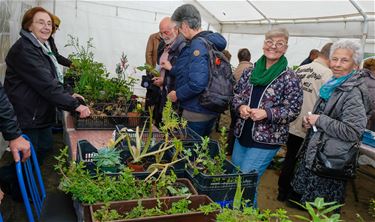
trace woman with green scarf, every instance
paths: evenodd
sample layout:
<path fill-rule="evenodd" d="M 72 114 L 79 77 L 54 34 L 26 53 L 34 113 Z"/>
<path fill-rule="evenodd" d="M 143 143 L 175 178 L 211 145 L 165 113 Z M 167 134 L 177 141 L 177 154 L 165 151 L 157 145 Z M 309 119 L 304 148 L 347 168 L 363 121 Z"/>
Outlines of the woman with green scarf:
<path fill-rule="evenodd" d="M 299 163 L 292 183 L 293 191 L 288 198 L 302 203 L 314 201 L 318 197 L 323 197 L 326 202 L 336 201 L 338 203 L 344 203 L 346 186 L 347 180 L 338 176 L 346 170 L 339 167 L 345 164 L 336 160 L 351 160 L 356 158 L 356 155 L 349 155 L 350 151 L 352 147 L 356 148 L 366 127 L 367 121 L 367 115 L 370 110 L 370 102 L 364 76 L 364 71 L 358 69 L 361 62 L 363 54 L 361 45 L 357 42 L 350 40 L 339 40 L 332 45 L 330 55 L 330 68 L 334 76 L 324 84 L 320 89 L 320 97 L 315 104 L 312 114 L 303 117 L 303 123 L 305 127 L 309 129 L 299 152 Z M 316 156 L 326 155 L 331 164 L 330 170 L 325 171 L 332 175 L 328 177 L 316 172 L 314 165 L 316 162 Z M 351 170 L 355 171 L 355 164 Z M 319 155 L 316 153 L 324 153 Z"/>
<path fill-rule="evenodd" d="M 233 163 L 240 168 L 242 172 L 247 173 L 255 170 L 258 174 L 258 182 L 273 158 L 281 146 L 287 142 L 289 127 L 289 123 L 296 119 L 300 112 L 303 96 L 300 80 L 288 66 L 287 58 L 284 55 L 288 47 L 288 39 L 289 35 L 287 29 L 273 29 L 266 33 L 263 48 L 264 55 L 255 63 L 254 69 L 249 69 L 245 70 L 235 88 L 235 95 L 232 104 L 232 108 L 237 115 L 237 118 L 234 132 L 236 139 L 232 156 Z M 255 193 L 254 202 L 254 206 L 257 206 L 256 195 Z"/>

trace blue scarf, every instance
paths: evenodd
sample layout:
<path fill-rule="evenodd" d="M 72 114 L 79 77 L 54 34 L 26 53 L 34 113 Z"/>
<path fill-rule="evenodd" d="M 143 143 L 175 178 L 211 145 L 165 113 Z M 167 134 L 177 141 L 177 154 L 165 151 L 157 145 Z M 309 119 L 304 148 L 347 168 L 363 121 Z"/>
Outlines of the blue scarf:
<path fill-rule="evenodd" d="M 356 72 L 354 71 L 353 71 L 349 74 L 344 76 L 338 77 L 340 78 L 333 77 L 328 81 L 324 84 L 322 86 L 320 89 L 320 97 L 326 101 L 328 100 L 334 91 L 335 89 L 352 76 Z"/>

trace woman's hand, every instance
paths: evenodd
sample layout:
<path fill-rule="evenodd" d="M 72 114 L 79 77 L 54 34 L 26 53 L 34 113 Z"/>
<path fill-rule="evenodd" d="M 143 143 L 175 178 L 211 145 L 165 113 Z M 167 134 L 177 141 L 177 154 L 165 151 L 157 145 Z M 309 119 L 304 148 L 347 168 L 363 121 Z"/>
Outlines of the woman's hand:
<path fill-rule="evenodd" d="M 74 110 L 80 113 L 80 118 L 84 118 L 89 117 L 91 113 L 90 109 L 87 106 L 81 105 L 79 106 Z"/>
<path fill-rule="evenodd" d="M 265 110 L 263 109 L 251 109 L 250 112 L 250 116 L 253 121 L 259 121 L 264 119 L 267 118 L 267 114 Z"/>
<path fill-rule="evenodd" d="M 312 114 L 311 115 L 307 115 L 303 117 L 303 124 L 302 122 L 303 127 L 307 129 L 313 127 L 311 126 L 315 125 L 317 120 L 320 116 L 321 115 Z"/>
<path fill-rule="evenodd" d="M 160 65 L 163 69 L 170 71 L 172 68 L 172 66 L 170 62 L 166 60 L 167 61 L 162 61 Z"/>
<path fill-rule="evenodd" d="M 241 118 L 246 120 L 247 119 L 250 117 L 250 113 L 251 109 L 249 106 L 245 105 L 241 105 L 238 110 Z"/>

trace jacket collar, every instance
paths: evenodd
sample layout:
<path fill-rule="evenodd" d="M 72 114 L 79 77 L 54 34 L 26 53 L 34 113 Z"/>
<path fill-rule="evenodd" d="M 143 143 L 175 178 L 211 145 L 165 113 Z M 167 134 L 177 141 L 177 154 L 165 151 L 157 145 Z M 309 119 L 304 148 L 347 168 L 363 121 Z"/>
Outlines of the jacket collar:
<path fill-rule="evenodd" d="M 344 91 L 348 91 L 352 90 L 352 88 L 361 84 L 364 82 L 363 73 L 363 71 L 361 70 L 357 71 L 356 70 L 353 76 L 352 76 L 338 87 L 339 90 Z"/>
<path fill-rule="evenodd" d="M 20 34 L 23 37 L 29 40 L 34 46 L 39 48 L 40 47 L 41 47 L 39 43 L 38 44 L 38 40 L 30 33 L 32 32 L 29 32 L 23 29 L 21 29 Z"/>

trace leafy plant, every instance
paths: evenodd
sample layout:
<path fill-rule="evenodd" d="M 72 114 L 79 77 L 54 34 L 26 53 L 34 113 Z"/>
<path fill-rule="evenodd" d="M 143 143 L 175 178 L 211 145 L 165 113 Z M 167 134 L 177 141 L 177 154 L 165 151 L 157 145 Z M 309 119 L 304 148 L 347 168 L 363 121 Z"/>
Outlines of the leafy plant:
<path fill-rule="evenodd" d="M 295 202 L 295 203 L 307 210 L 311 218 L 312 219 L 299 215 L 295 215 L 294 217 L 298 218 L 298 219 L 306 221 L 319 222 L 334 222 L 343 221 L 341 220 L 340 219 L 340 214 L 335 213 L 329 216 L 326 215 L 331 213 L 335 210 L 343 206 L 343 204 L 338 204 L 335 202 L 330 202 L 326 203 L 323 198 L 318 197 L 313 201 L 315 202 L 306 202 L 305 205 L 299 204 L 301 203 Z"/>
<path fill-rule="evenodd" d="M 177 113 L 173 110 L 172 102 L 168 99 L 165 106 L 164 106 L 162 114 L 162 125 L 160 129 L 165 135 L 166 136 L 165 141 L 169 141 L 169 135 L 172 135 L 172 137 L 177 138 L 180 136 L 186 138 L 186 131 L 183 129 L 186 129 L 187 124 L 187 120 L 184 119 L 179 117 Z"/>
<path fill-rule="evenodd" d="M 101 207 L 101 209 L 95 211 L 93 217 L 94 215 L 95 220 L 102 222 L 108 221 L 117 220 L 123 219 L 123 216 L 118 213 L 117 210 L 112 209 L 108 209 L 110 208 L 110 204 L 109 203 L 105 203 L 105 205 Z"/>
<path fill-rule="evenodd" d="M 158 77 L 160 76 L 160 72 L 153 67 L 154 66 L 147 64 L 142 65 L 144 66 L 138 66 L 137 69 L 141 71 L 145 71 L 144 70 L 148 73 L 152 74 L 153 76 Z"/>
<path fill-rule="evenodd" d="M 225 158 L 225 154 L 224 152 L 224 157 L 220 154 L 219 150 L 219 155 L 212 158 L 210 154 L 209 146 L 208 146 L 210 141 L 209 137 L 204 137 L 202 141 L 201 145 L 197 144 L 194 144 L 195 148 L 193 148 L 193 150 L 188 149 L 184 150 L 184 154 L 189 158 L 187 158 L 189 167 L 194 170 L 193 171 L 193 175 L 197 175 L 200 172 L 210 175 L 221 175 L 225 173 L 225 170 L 223 166 L 224 164 Z"/>
<path fill-rule="evenodd" d="M 375 218 L 375 199 L 371 199 L 370 201 L 369 208 L 369 212 L 372 217 Z"/>
<path fill-rule="evenodd" d="M 106 171 L 106 168 L 111 168 L 116 167 L 121 164 L 120 161 L 120 151 L 116 149 L 112 148 L 105 147 L 105 148 L 98 149 L 98 153 L 94 156 L 93 157 L 93 161 L 95 162 L 96 166 L 100 168 L 104 171 Z"/>
<path fill-rule="evenodd" d="M 132 88 L 136 82 L 136 79 L 130 77 L 125 79 L 125 75 L 118 75 L 118 78 L 108 79 L 110 73 L 106 71 L 105 66 L 101 63 L 94 61 L 94 53 L 91 51 L 94 47 L 92 41 L 94 40 L 91 38 L 86 42 L 86 46 L 81 46 L 77 37 L 69 35 L 69 39 L 66 45 L 74 48 L 76 50 L 69 56 L 73 64 L 72 68 L 68 69 L 65 76 L 74 80 L 74 91 L 83 96 L 89 101 L 102 102 L 111 102 L 115 101 L 120 97 L 126 98 L 126 102 L 132 94 Z"/>

